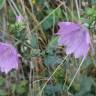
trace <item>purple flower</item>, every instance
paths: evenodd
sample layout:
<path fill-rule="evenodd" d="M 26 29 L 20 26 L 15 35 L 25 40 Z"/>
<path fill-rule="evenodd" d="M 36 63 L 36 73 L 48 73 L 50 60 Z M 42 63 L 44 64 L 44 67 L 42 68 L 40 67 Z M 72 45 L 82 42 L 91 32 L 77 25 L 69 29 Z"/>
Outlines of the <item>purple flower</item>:
<path fill-rule="evenodd" d="M 24 20 L 23 16 L 19 15 L 20 16 L 16 16 L 16 21 L 20 23 L 21 22 Z"/>
<path fill-rule="evenodd" d="M 1 72 L 5 72 L 6 74 L 13 69 L 18 69 L 18 54 L 16 50 L 11 44 L 5 43 L 0 42 L 0 70 Z"/>
<path fill-rule="evenodd" d="M 55 33 L 59 36 L 58 43 L 59 45 L 63 45 L 65 46 L 65 50 L 66 54 L 70 55 L 68 54 L 72 54 L 76 57 L 74 58 L 78 58 L 82 57 L 87 56 L 90 45 L 91 42 L 90 37 L 88 30 L 85 26 L 75 23 L 71 22 L 59 22 L 58 26 L 60 27 L 57 33 Z"/>

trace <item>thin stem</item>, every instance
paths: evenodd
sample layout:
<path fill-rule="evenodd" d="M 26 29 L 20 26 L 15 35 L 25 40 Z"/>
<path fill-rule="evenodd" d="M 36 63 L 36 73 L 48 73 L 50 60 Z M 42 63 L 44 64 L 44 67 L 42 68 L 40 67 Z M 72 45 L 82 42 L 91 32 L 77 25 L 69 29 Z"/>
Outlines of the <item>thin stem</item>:
<path fill-rule="evenodd" d="M 43 22 L 49 18 L 49 16 L 50 16 L 59 8 L 65 3 L 63 2 L 56 8 L 47 16 L 39 23 L 38 23 L 36 27 L 33 27 L 35 28 L 31 31 L 34 32 L 38 27 L 39 26 L 43 23 Z"/>
<path fill-rule="evenodd" d="M 29 79 L 29 90 L 31 96 L 32 94 L 32 68 L 33 64 L 31 60 L 30 64 L 30 68 Z"/>
<path fill-rule="evenodd" d="M 29 0 L 29 1 L 31 8 L 32 14 L 34 11 L 32 1 L 33 0 Z"/>
<path fill-rule="evenodd" d="M 2 41 L 5 41 L 5 37 L 7 29 L 7 25 L 6 18 L 6 4 L 5 2 L 4 9 L 2 10 L 3 12 L 2 11 L 3 18 L 2 16 L 3 22 L 3 30 Z"/>
<path fill-rule="evenodd" d="M 57 71 L 66 59 L 67 59 L 68 55 L 67 55 L 57 67 L 50 77 L 49 78 L 45 83 L 38 95 L 38 96 L 42 96 L 42 93 L 47 84 Z"/>
<path fill-rule="evenodd" d="M 14 2 L 14 0 L 10 0 L 16 10 L 19 15 L 21 15 L 20 11 L 19 10 Z"/>
<path fill-rule="evenodd" d="M 32 84 L 34 84 L 41 81 L 47 81 L 49 79 L 47 78 L 43 78 L 45 79 L 41 79 L 33 81 Z"/>
<path fill-rule="evenodd" d="M 26 24 L 26 31 L 29 33 L 26 34 L 28 39 L 30 42 L 29 42 L 31 45 L 31 35 L 32 37 L 31 33 L 29 25 L 31 25 L 29 23 L 27 14 L 25 9 L 25 5 L 23 0 L 20 0 L 23 12 L 25 18 Z M 31 85 L 32 77 L 32 67 L 33 63 L 31 59 L 30 63 L 30 67 L 29 80 L 29 92 L 30 96 L 32 96 L 32 83 Z"/>
<path fill-rule="evenodd" d="M 75 0 L 76 7 L 78 16 L 79 22 L 80 20 L 80 11 L 77 0 Z"/>
<path fill-rule="evenodd" d="M 68 87 L 67 92 L 69 90 L 75 79 L 78 73 L 79 72 L 82 65 L 85 59 L 85 57 L 84 57 L 81 62 L 75 74 Z"/>
<path fill-rule="evenodd" d="M 17 16 L 18 15 L 15 10 L 10 1 L 8 0 L 8 2 L 15 16 Z"/>

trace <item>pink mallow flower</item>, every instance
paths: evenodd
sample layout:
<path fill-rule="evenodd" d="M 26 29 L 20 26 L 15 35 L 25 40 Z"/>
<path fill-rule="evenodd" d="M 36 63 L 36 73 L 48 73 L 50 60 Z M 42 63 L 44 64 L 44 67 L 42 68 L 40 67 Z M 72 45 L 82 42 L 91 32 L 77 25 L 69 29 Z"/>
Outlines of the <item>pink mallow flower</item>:
<path fill-rule="evenodd" d="M 16 16 L 16 21 L 20 23 L 21 22 L 23 22 L 24 18 L 23 16 L 19 15 L 20 16 Z"/>
<path fill-rule="evenodd" d="M 59 37 L 58 41 L 58 45 L 65 46 L 65 51 L 67 55 L 72 54 L 76 57 L 74 58 L 86 57 L 88 53 L 90 46 L 91 42 L 89 33 L 87 28 L 83 25 L 71 22 L 60 22 L 58 23 L 59 29 L 57 33 L 56 33 Z"/>
<path fill-rule="evenodd" d="M 18 58 L 19 60 L 17 51 L 11 44 L 7 43 L 4 43 L 0 42 L 0 70 L 1 72 L 5 72 L 6 74 L 13 69 L 18 69 L 18 60 L 19 62 Z"/>

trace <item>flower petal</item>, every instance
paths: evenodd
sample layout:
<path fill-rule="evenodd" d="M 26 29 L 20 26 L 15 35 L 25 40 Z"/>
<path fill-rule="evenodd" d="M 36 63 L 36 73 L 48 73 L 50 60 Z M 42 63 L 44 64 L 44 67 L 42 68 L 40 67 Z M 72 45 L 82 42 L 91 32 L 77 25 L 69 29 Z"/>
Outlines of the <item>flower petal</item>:
<path fill-rule="evenodd" d="M 59 25 L 60 29 L 59 29 L 57 34 L 59 37 L 58 41 L 58 45 L 64 45 L 65 46 L 65 50 L 66 54 L 74 54 L 75 58 L 79 58 L 82 57 L 87 56 L 88 50 L 89 50 L 89 46 L 91 42 L 89 32 L 88 34 L 88 29 L 85 27 L 79 24 L 78 24 L 71 22 L 61 22 L 57 25 Z"/>
<path fill-rule="evenodd" d="M 57 35 L 64 35 L 72 33 L 74 31 L 75 32 L 80 30 L 80 26 L 77 24 L 70 22 L 59 22 L 58 25 L 60 28 L 58 31 Z"/>
<path fill-rule="evenodd" d="M 13 69 L 18 69 L 18 54 L 16 50 L 11 44 L 5 43 L 0 42 L 0 55 L 1 53 L 0 58 L 0 70 L 1 72 L 5 72 L 6 74 Z"/>

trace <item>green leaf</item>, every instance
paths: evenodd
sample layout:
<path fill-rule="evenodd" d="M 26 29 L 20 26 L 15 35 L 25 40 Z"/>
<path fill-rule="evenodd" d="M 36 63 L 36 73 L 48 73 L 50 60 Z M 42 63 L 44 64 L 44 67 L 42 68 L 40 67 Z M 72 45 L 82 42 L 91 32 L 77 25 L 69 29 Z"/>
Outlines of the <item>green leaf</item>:
<path fill-rule="evenodd" d="M 83 76 L 82 77 L 80 83 L 80 89 L 79 93 L 78 93 L 74 96 L 89 96 L 84 94 L 86 94 L 90 93 L 91 89 L 91 88 L 94 83 L 93 79 L 91 77 Z"/>
<path fill-rule="evenodd" d="M 61 84 L 51 85 L 52 84 L 48 85 L 45 87 L 44 93 L 45 95 L 43 96 L 57 96 L 54 94 L 59 93 L 63 90 L 63 86 Z"/>
<path fill-rule="evenodd" d="M 0 76 L 0 86 L 2 86 L 4 84 L 5 80 L 4 78 Z"/>
<path fill-rule="evenodd" d="M 45 57 L 44 61 L 45 65 L 48 65 L 46 66 L 50 65 L 59 64 L 60 63 L 62 59 L 55 55 L 50 56 L 52 55 L 47 55 L 49 56 Z"/>
<path fill-rule="evenodd" d="M 60 8 L 59 8 L 54 12 L 53 16 L 55 16 L 54 19 L 55 17 L 57 22 L 58 21 L 60 17 L 61 19 L 62 17 L 62 12 Z"/>
<path fill-rule="evenodd" d="M 44 3 L 45 0 L 37 0 L 35 1 L 39 4 L 37 5 L 41 4 L 45 4 Z"/>
<path fill-rule="evenodd" d="M 87 92 L 90 91 L 91 87 L 93 83 L 93 82 L 92 78 L 84 76 L 82 79 L 81 84 L 81 88 L 83 92 Z"/>
<path fill-rule="evenodd" d="M 51 54 L 53 54 L 53 51 L 56 49 L 58 37 L 52 37 L 52 38 L 49 43 L 47 48 L 47 52 Z"/>
<path fill-rule="evenodd" d="M 86 60 L 85 60 L 83 65 L 82 68 L 86 68 L 92 64 L 92 61 L 90 57 L 87 57 Z"/>
<path fill-rule="evenodd" d="M 0 0 L 0 9 L 2 9 L 4 5 L 5 1 L 6 0 Z"/>
<path fill-rule="evenodd" d="M 6 96 L 7 94 L 4 90 L 0 89 L 0 96 Z"/>
<path fill-rule="evenodd" d="M 39 56 L 41 54 L 39 49 L 35 49 L 37 50 L 32 50 L 32 54 L 31 55 L 32 57 L 37 56 Z"/>
<path fill-rule="evenodd" d="M 48 48 L 50 48 L 57 44 L 58 37 L 53 37 L 49 43 L 48 46 Z"/>
<path fill-rule="evenodd" d="M 17 85 L 16 92 L 19 94 L 24 94 L 26 92 L 27 86 L 26 87 L 27 83 L 27 82 L 28 81 L 24 80 L 22 82 L 21 81 L 19 85 Z"/>
<path fill-rule="evenodd" d="M 26 90 L 24 87 L 18 86 L 17 90 L 16 90 L 18 94 L 23 94 L 27 91 Z"/>
<path fill-rule="evenodd" d="M 28 82 L 26 81 L 28 80 L 23 80 L 20 85 L 21 86 L 26 86 Z"/>
<path fill-rule="evenodd" d="M 11 89 L 13 94 L 14 93 L 15 93 L 17 85 L 16 84 L 12 84 Z"/>
<path fill-rule="evenodd" d="M 53 17 L 52 16 L 48 16 L 50 17 L 45 21 L 42 23 L 42 25 L 45 31 L 46 30 L 47 30 L 52 27 L 53 23 Z"/>
<path fill-rule="evenodd" d="M 96 0 L 91 0 L 92 5 L 93 4 L 96 4 Z"/>
<path fill-rule="evenodd" d="M 38 46 L 38 40 L 35 33 L 34 34 L 33 32 L 31 41 L 31 45 L 33 48 L 37 48 Z"/>

